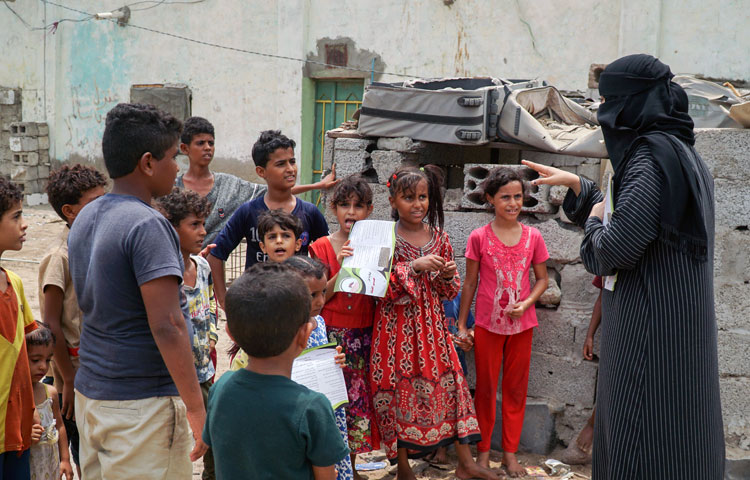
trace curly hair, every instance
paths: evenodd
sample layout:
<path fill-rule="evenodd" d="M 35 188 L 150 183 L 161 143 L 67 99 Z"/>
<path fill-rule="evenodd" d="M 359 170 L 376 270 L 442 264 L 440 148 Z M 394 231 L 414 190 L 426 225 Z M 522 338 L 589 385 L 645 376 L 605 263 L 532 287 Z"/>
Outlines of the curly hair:
<path fill-rule="evenodd" d="M 185 120 L 182 132 L 180 139 L 181 143 L 189 145 L 195 135 L 204 134 L 208 134 L 215 137 L 214 127 L 206 118 L 194 116 Z"/>
<path fill-rule="evenodd" d="M 360 202 L 368 206 L 372 205 L 373 197 L 373 192 L 366 180 L 359 174 L 353 174 L 344 178 L 334 187 L 331 195 L 330 206 L 335 209 L 337 205 L 341 204 L 353 196 Z"/>
<path fill-rule="evenodd" d="M 109 111 L 106 117 L 105 128 L 102 140 L 102 150 L 105 163 L 110 178 L 115 179 L 133 173 L 141 157 L 146 153 L 151 153 L 153 157 L 159 160 L 163 159 L 167 150 L 176 144 L 182 130 L 182 123 L 176 118 L 152 105 L 129 103 L 120 103 Z"/>
<path fill-rule="evenodd" d="M 156 200 L 156 207 L 176 229 L 180 224 L 188 215 L 192 214 L 199 218 L 205 219 L 210 212 L 210 204 L 206 198 L 191 190 L 175 187 L 168 195 L 161 197 Z"/>
<path fill-rule="evenodd" d="M 13 183 L 3 176 L 0 176 L 0 216 L 5 214 L 9 210 L 17 203 L 23 201 L 23 191 L 19 185 Z"/>
<path fill-rule="evenodd" d="M 253 146 L 252 151 L 252 157 L 256 166 L 266 168 L 270 154 L 280 148 L 286 149 L 290 148 L 294 149 L 296 145 L 295 141 L 282 134 L 280 130 L 267 130 L 261 132 L 260 136 Z"/>
<path fill-rule="evenodd" d="M 303 231 L 303 226 L 299 218 L 281 209 L 266 211 L 259 215 L 257 221 L 257 227 L 259 239 L 264 242 L 266 233 L 272 230 L 274 226 L 278 225 L 282 229 L 294 232 L 295 239 L 299 239 Z"/>
<path fill-rule="evenodd" d="M 46 323 L 39 321 L 35 321 L 37 328 L 31 332 L 25 335 L 25 339 L 27 346 L 46 346 L 52 344 L 53 346 L 56 340 L 53 333 Z"/>
<path fill-rule="evenodd" d="M 93 167 L 80 164 L 74 165 L 64 165 L 58 169 L 50 172 L 48 183 L 46 189 L 48 197 L 48 201 L 55 211 L 64 221 L 69 222 L 61 210 L 64 205 L 77 205 L 85 192 L 99 186 L 103 187 L 107 187 L 107 180 L 105 176 Z"/>

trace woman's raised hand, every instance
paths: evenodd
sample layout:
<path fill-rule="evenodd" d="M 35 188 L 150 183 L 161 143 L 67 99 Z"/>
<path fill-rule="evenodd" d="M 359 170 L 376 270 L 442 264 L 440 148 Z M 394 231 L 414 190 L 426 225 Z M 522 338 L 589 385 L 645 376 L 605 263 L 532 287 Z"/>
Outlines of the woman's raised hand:
<path fill-rule="evenodd" d="M 553 185 L 559 185 L 567 187 L 573 190 L 577 197 L 580 193 L 581 188 L 579 177 L 573 173 L 568 172 L 554 167 L 543 165 L 526 160 L 522 160 L 522 164 L 534 170 L 539 173 L 539 177 L 531 182 L 534 185 L 540 185 L 544 184 Z"/>

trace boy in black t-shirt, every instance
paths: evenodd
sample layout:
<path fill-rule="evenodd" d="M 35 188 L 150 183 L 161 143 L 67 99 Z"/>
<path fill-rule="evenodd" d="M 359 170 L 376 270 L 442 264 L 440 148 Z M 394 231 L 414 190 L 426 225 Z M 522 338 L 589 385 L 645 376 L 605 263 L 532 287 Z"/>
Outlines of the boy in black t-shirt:
<path fill-rule="evenodd" d="M 294 154 L 295 142 L 278 131 L 263 131 L 253 147 L 252 154 L 256 167 L 256 173 L 267 181 L 268 190 L 263 197 L 259 197 L 244 204 L 238 209 L 215 240 L 215 246 L 208 258 L 215 284 L 215 295 L 221 306 L 224 307 L 224 298 L 226 291 L 224 263 L 243 238 L 247 239 L 246 268 L 266 259 L 260 247 L 257 226 L 258 217 L 263 211 L 281 209 L 299 218 L 303 227 L 300 254 L 307 254 L 308 245 L 318 238 L 328 235 L 328 227 L 324 217 L 313 204 L 297 198 L 291 192 L 296 183 L 298 169 Z"/>

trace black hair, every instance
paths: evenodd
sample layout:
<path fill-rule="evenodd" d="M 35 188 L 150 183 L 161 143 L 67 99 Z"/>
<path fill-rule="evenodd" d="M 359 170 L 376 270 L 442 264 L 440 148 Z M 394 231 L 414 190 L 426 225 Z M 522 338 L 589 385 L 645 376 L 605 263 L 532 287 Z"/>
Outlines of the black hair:
<path fill-rule="evenodd" d="M 310 292 L 302 277 L 284 264 L 274 263 L 259 263 L 252 266 L 233 282 L 226 294 L 226 313 L 229 331 L 236 342 L 248 356 L 259 358 L 273 357 L 281 354 L 289 347 L 300 327 L 308 321 L 311 305 Z"/>
<path fill-rule="evenodd" d="M 434 165 L 426 165 L 420 168 L 414 167 L 402 167 L 396 170 L 389 178 L 387 184 L 390 197 L 394 198 L 400 193 L 410 192 L 414 194 L 416 186 L 420 181 L 425 180 L 428 186 L 428 191 L 429 199 L 427 216 L 429 227 L 443 230 L 444 220 L 442 191 L 443 179 L 443 173 L 441 169 Z M 399 217 L 398 211 L 392 207 L 391 215 L 393 219 L 397 221 Z"/>
<path fill-rule="evenodd" d="M 67 223 L 68 221 L 62 211 L 63 205 L 76 205 L 81 200 L 83 193 L 97 187 L 106 187 L 107 183 L 106 177 L 94 167 L 80 164 L 73 165 L 63 165 L 58 169 L 50 172 L 46 190 L 48 197 L 48 201 L 58 215 Z"/>
<path fill-rule="evenodd" d="M 284 230 L 288 230 L 294 233 L 295 239 L 299 239 L 303 231 L 303 226 L 299 218 L 281 209 L 269 210 L 259 215 L 257 222 L 258 236 L 260 241 L 264 241 L 265 235 L 277 225 Z"/>
<path fill-rule="evenodd" d="M 372 205 L 373 197 L 373 192 L 366 180 L 359 174 L 352 174 L 342 179 L 335 185 L 331 194 L 330 206 L 335 209 L 336 206 L 348 200 L 351 196 L 355 196 L 359 201 L 368 206 Z"/>
<path fill-rule="evenodd" d="M 102 150 L 105 164 L 110 177 L 114 179 L 130 174 L 134 171 L 141 157 L 146 153 L 150 153 L 158 160 L 162 160 L 167 150 L 176 144 L 182 129 L 182 123 L 172 115 L 162 111 L 152 105 L 120 103 L 108 112 L 102 142 Z"/>
<path fill-rule="evenodd" d="M 180 139 L 181 143 L 189 145 L 192 141 L 194 136 L 201 134 L 209 134 L 215 138 L 214 127 L 206 118 L 195 116 L 185 120 L 182 132 Z"/>
<path fill-rule="evenodd" d="M 488 194 L 491 197 L 495 195 L 499 189 L 509 183 L 516 181 L 520 182 L 524 199 L 526 194 L 525 190 L 526 188 L 524 180 L 521 174 L 516 170 L 505 167 L 498 167 L 491 170 L 487 178 L 482 182 L 481 187 L 485 201 Z"/>
<path fill-rule="evenodd" d="M 33 331 L 25 335 L 25 339 L 27 346 L 43 346 L 54 345 L 56 340 L 53 333 L 46 323 L 40 321 L 36 321 L 37 328 Z"/>
<path fill-rule="evenodd" d="M 297 255 L 289 258 L 284 261 L 283 264 L 300 274 L 304 278 L 310 278 L 321 279 L 325 277 L 327 272 L 327 268 L 321 261 L 305 256 Z"/>
<path fill-rule="evenodd" d="M 173 227 L 178 228 L 181 221 L 185 219 L 188 215 L 193 214 L 197 217 L 205 219 L 210 212 L 210 204 L 206 198 L 191 190 L 174 187 L 168 195 L 158 198 L 155 203 L 158 209 L 169 221 Z"/>
<path fill-rule="evenodd" d="M 0 176 L 0 217 L 8 211 L 16 204 L 23 201 L 23 191 L 20 186 L 10 181 L 3 176 Z"/>
<path fill-rule="evenodd" d="M 295 141 L 282 134 L 280 130 L 267 130 L 262 132 L 253 146 L 252 151 L 252 157 L 256 166 L 265 168 L 269 159 L 270 154 L 280 148 L 285 149 L 290 148 L 294 149 L 296 145 Z"/>

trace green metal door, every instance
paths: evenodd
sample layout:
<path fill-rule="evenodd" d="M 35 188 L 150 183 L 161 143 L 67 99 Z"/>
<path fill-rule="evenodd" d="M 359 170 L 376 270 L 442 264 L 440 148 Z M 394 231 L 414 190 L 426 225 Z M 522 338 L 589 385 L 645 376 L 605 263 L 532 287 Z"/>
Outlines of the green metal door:
<path fill-rule="evenodd" d="M 312 182 L 319 181 L 323 172 L 323 145 L 325 132 L 338 127 L 344 122 L 351 120 L 354 113 L 361 105 L 363 92 L 363 80 L 318 80 L 315 86 L 315 127 L 312 169 Z M 321 195 L 317 190 L 312 197 L 312 202 L 319 206 Z"/>

